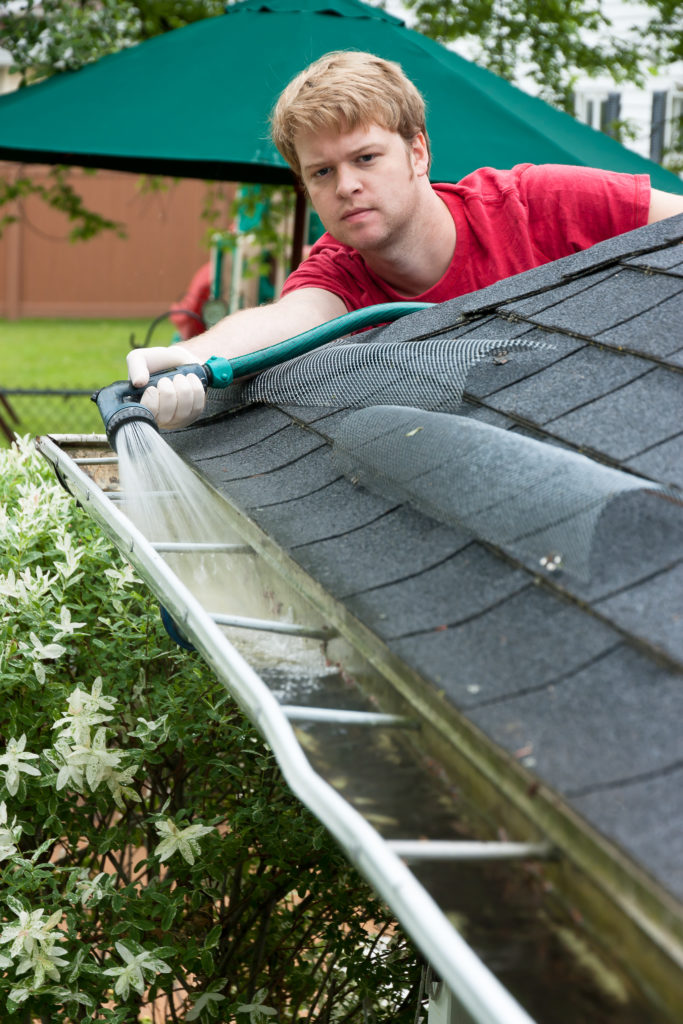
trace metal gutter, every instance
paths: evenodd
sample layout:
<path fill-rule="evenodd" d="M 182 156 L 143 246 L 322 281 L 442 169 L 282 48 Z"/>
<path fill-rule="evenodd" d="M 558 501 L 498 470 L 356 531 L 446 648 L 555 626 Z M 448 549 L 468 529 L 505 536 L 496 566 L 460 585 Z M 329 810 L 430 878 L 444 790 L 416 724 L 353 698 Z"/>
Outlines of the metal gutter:
<path fill-rule="evenodd" d="M 383 898 L 457 1002 L 459 1009 L 477 1024 L 533 1024 L 533 1020 L 475 954 L 392 847 L 344 798 L 313 770 L 300 745 L 284 711 L 260 677 L 230 643 L 204 608 L 172 571 L 155 548 L 121 511 L 59 446 L 53 438 L 38 438 L 36 447 L 53 467 L 57 476 L 134 567 L 270 745 L 290 788 L 337 840 L 352 863 Z"/>

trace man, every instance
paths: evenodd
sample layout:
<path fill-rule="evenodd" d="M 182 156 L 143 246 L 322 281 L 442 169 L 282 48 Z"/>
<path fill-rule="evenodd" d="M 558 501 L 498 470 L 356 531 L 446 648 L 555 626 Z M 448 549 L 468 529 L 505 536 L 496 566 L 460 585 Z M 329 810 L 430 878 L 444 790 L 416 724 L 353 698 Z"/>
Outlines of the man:
<path fill-rule="evenodd" d="M 143 388 L 152 373 L 221 355 L 228 358 L 268 347 L 354 309 L 375 303 L 405 300 L 440 302 L 585 248 L 604 239 L 682 212 L 683 197 L 652 190 L 647 175 L 625 175 L 585 168 L 521 165 L 507 172 L 484 168 L 455 185 L 432 185 L 428 176 L 430 161 L 424 101 L 398 65 L 363 52 L 335 52 L 322 57 L 294 79 L 280 96 L 271 120 L 275 144 L 301 180 L 327 232 L 298 269 L 289 276 L 280 299 L 273 304 L 237 312 L 186 344 L 132 351 L 128 358 L 130 380 Z M 143 399 L 162 427 L 178 427 L 194 421 L 204 406 L 204 392 L 196 376 L 164 378 L 157 388 L 146 389 Z"/>

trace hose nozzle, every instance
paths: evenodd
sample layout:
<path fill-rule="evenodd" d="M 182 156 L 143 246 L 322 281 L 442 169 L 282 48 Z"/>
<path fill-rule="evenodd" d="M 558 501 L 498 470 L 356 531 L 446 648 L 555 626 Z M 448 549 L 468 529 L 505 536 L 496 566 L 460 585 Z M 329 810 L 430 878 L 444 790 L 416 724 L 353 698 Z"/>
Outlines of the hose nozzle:
<path fill-rule="evenodd" d="M 152 375 L 147 385 L 143 388 L 135 388 L 129 380 L 117 381 L 93 394 L 91 399 L 97 404 L 109 442 L 116 451 L 116 435 L 120 427 L 127 423 L 138 421 L 147 423 L 158 431 L 158 426 L 152 413 L 140 401 L 146 388 L 157 385 L 162 378 L 193 374 L 198 377 L 206 391 L 208 387 L 225 388 L 233 381 L 233 368 L 228 360 L 214 356 L 204 364 L 188 364 Z"/>

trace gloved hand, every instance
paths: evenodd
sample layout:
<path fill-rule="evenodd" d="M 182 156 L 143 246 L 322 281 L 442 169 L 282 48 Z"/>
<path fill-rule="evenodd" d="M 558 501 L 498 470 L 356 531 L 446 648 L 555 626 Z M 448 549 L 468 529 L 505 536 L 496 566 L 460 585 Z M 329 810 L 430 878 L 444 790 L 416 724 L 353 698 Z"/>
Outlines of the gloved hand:
<path fill-rule="evenodd" d="M 162 377 L 157 386 L 146 387 L 140 403 L 150 410 L 160 427 L 168 429 L 185 426 L 194 421 L 202 412 L 205 402 L 205 393 L 201 382 L 195 374 Z M 148 383 L 150 374 L 197 362 L 196 357 L 188 350 L 177 344 L 169 346 L 137 349 L 130 352 L 127 357 L 129 378 L 134 386 L 140 388 Z"/>

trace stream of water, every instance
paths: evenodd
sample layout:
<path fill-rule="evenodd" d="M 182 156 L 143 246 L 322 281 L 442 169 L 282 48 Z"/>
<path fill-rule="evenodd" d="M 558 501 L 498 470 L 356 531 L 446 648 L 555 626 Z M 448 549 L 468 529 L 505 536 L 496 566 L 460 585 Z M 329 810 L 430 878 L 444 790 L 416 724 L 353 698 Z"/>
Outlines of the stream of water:
<path fill-rule="evenodd" d="M 143 421 L 133 421 L 120 427 L 116 436 L 120 485 L 125 497 L 125 513 L 150 541 L 190 542 L 195 541 L 222 541 L 226 532 L 225 514 L 221 515 L 220 500 L 175 452 L 151 425 Z"/>

